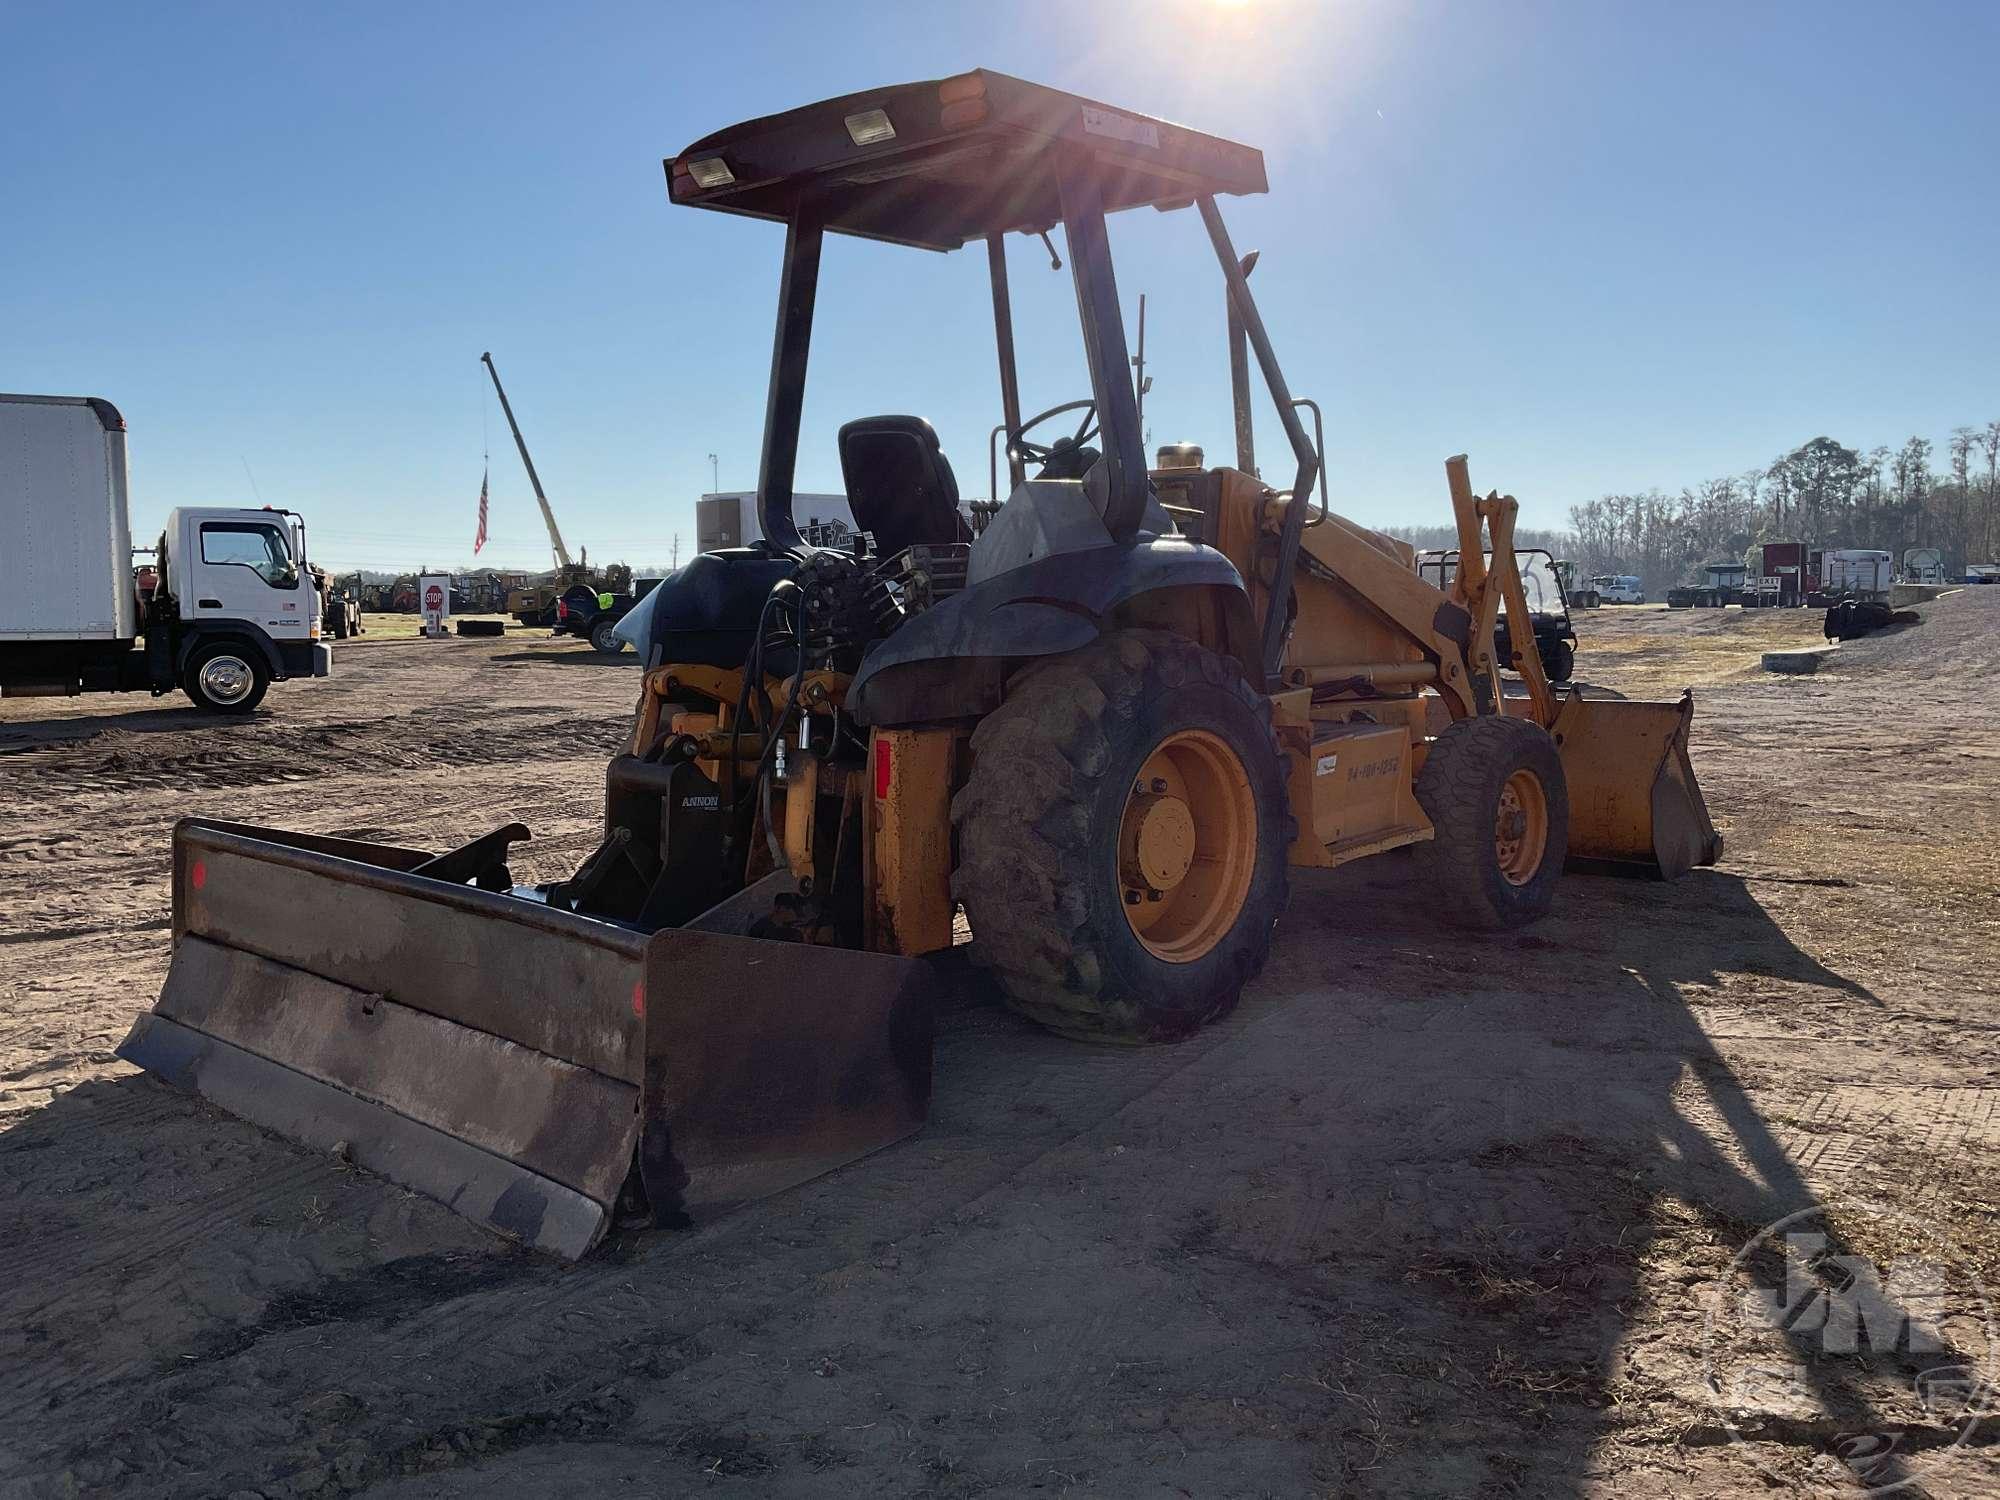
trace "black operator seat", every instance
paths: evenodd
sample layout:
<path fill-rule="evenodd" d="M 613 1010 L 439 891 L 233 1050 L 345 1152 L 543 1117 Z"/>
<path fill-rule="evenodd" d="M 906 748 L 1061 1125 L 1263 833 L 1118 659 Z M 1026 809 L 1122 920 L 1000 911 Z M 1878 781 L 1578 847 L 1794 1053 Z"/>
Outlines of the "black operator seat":
<path fill-rule="evenodd" d="M 959 494 L 954 473 L 929 422 L 908 415 L 884 415 L 853 420 L 839 429 L 838 442 L 848 502 L 858 528 L 873 534 L 876 556 L 887 559 L 914 545 L 940 545 L 971 542 L 971 531 L 958 510 Z"/>

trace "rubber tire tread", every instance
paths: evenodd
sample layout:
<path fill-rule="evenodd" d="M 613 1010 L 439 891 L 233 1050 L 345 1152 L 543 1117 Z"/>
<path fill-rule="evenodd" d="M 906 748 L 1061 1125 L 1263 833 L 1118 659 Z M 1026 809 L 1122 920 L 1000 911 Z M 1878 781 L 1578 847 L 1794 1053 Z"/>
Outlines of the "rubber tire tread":
<path fill-rule="evenodd" d="M 1566 683 L 1570 681 L 1574 672 L 1576 655 L 1574 644 L 1565 639 L 1556 642 L 1551 650 L 1550 658 L 1545 664 L 1545 675 L 1551 683 Z"/>
<path fill-rule="evenodd" d="M 1457 926 L 1497 932 L 1525 925 L 1549 911 L 1566 856 L 1570 806 L 1559 751 L 1550 735 L 1533 721 L 1506 715 L 1482 715 L 1453 722 L 1433 742 L 1415 785 L 1416 798 L 1435 827 L 1434 839 L 1416 846 L 1419 866 L 1439 895 L 1443 916 Z M 1494 844 L 1494 824 L 1500 791 L 1510 776 L 1524 767 L 1539 774 L 1548 804 L 1548 839 L 1537 875 L 1523 886 L 1512 885 L 1501 873 Z"/>
<path fill-rule="evenodd" d="M 1295 830 L 1269 700 L 1249 686 L 1237 664 L 1169 631 L 1113 631 L 1075 652 L 1030 663 L 1009 682 L 1006 699 L 973 732 L 974 770 L 951 808 L 959 854 L 952 887 L 973 928 L 972 957 L 995 974 L 1011 1009 L 1066 1036 L 1105 1042 L 1146 1042 L 1182 1037 L 1235 1008 L 1244 984 L 1262 968 L 1289 891 L 1287 855 Z M 1260 852 L 1242 915 L 1213 951 L 1191 964 L 1168 964 L 1143 949 L 1117 903 L 1117 881 L 1090 848 L 1093 838 L 1115 841 L 1122 788 L 1164 734 L 1185 726 L 1174 715 L 1206 709 L 1197 727 L 1234 726 L 1224 735 L 1245 765 L 1256 801 Z"/>

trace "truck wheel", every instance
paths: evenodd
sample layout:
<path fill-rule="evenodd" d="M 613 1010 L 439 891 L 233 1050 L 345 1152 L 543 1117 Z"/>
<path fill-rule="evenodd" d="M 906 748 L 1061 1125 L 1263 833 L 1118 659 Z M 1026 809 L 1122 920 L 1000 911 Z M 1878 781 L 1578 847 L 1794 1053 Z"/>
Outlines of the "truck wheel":
<path fill-rule="evenodd" d="M 617 654 L 625 648 L 625 642 L 614 634 L 619 621 L 611 619 L 601 619 L 592 625 L 589 635 L 590 643 L 595 650 L 607 654 Z"/>
<path fill-rule="evenodd" d="M 1234 663 L 1167 631 L 1115 632 L 1074 653 L 1032 664 L 1011 682 L 1006 700 L 973 733 L 974 768 L 953 806 L 960 856 L 952 887 L 973 926 L 975 958 L 996 972 L 1011 1007 L 1060 1033 L 1099 1041 L 1150 1041 L 1181 1037 L 1234 1008 L 1244 983 L 1262 967 L 1288 888 L 1287 852 L 1295 830 L 1268 701 L 1250 687 Z"/>
<path fill-rule="evenodd" d="M 197 648 L 189 659 L 182 686 L 197 708 L 216 713 L 246 714 L 257 708 L 271 681 L 268 667 L 254 647 L 234 641 L 214 641 Z"/>
<path fill-rule="evenodd" d="M 1566 856 L 1570 809 L 1558 747 L 1544 729 L 1529 720 L 1502 715 L 1483 715 L 1453 722 L 1432 744 L 1415 786 L 1416 797 L 1435 827 L 1434 839 L 1416 846 L 1420 862 L 1441 896 L 1445 918 L 1463 926 L 1495 931 L 1524 925 L 1549 911 Z"/>
<path fill-rule="evenodd" d="M 1575 662 L 1575 649 L 1573 644 L 1564 638 L 1552 642 L 1544 660 L 1545 675 L 1551 682 L 1566 683 L 1570 681 L 1573 674 Z"/>

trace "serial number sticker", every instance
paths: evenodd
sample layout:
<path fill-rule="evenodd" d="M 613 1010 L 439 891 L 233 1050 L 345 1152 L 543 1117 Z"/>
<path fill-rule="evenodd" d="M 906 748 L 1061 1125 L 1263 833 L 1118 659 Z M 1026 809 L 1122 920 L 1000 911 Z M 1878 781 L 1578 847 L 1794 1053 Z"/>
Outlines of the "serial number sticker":
<path fill-rule="evenodd" d="M 1106 110 L 1086 105 L 1082 107 L 1082 124 L 1086 133 L 1154 148 L 1159 146 L 1158 129 L 1154 122 L 1134 119 Z"/>
<path fill-rule="evenodd" d="M 1315 776 L 1322 776 L 1330 774 L 1336 770 L 1338 765 L 1338 754 L 1327 754 L 1318 758 L 1315 764 Z"/>

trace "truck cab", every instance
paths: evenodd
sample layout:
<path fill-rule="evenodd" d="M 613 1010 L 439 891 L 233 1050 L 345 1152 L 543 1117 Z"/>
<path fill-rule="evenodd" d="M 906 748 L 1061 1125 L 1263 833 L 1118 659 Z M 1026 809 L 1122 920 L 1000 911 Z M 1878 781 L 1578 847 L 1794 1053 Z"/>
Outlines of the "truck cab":
<path fill-rule="evenodd" d="M 157 548 L 156 568 L 159 581 L 146 622 L 148 658 L 166 654 L 174 660 L 174 675 L 198 706 L 226 712 L 248 712 L 272 679 L 327 675 L 331 652 L 322 643 L 320 597 L 306 559 L 304 522 L 295 512 L 270 509 L 178 508 L 170 512 Z"/>
<path fill-rule="evenodd" d="M 1743 601 L 1747 568 L 1745 564 L 1733 562 L 1718 562 L 1704 565 L 1699 583 L 1672 587 L 1666 593 L 1666 603 L 1669 609 L 1697 608 L 1720 608 Z"/>

